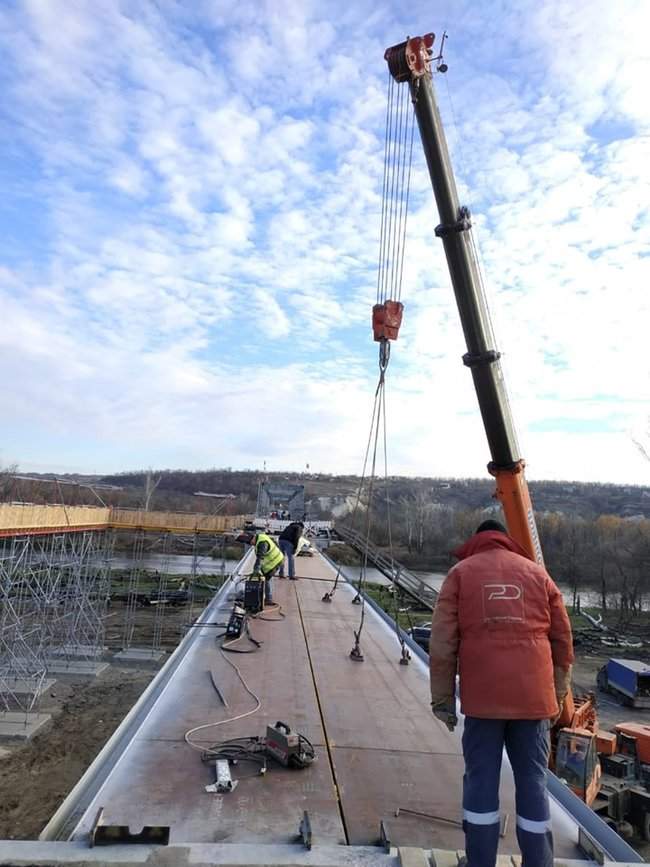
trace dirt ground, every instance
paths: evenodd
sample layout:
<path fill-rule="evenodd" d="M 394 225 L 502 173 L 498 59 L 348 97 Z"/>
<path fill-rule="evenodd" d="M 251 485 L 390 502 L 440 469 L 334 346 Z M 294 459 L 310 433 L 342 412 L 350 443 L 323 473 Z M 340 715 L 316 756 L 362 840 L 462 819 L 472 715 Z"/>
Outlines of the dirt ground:
<path fill-rule="evenodd" d="M 611 695 L 599 691 L 596 684 L 597 671 L 604 665 L 613 654 L 611 653 L 601 655 L 592 653 L 587 655 L 577 655 L 574 667 L 573 680 L 575 691 L 584 693 L 593 692 L 597 695 L 598 720 L 600 728 L 606 730 L 612 730 L 617 723 L 626 722 L 635 722 L 650 725 L 650 710 L 642 710 L 621 705 Z"/>
<path fill-rule="evenodd" d="M 156 673 L 155 667 L 120 667 L 112 664 L 96 679 L 62 677 L 42 697 L 37 711 L 52 714 L 52 724 L 27 743 L 8 741 L 0 742 L 0 839 L 35 839 Z M 161 649 L 169 653 L 173 651 L 193 618 L 189 605 L 166 608 L 162 622 Z M 107 615 L 105 641 L 109 660 L 113 653 L 123 648 L 125 611 L 122 603 L 113 603 Z M 152 647 L 156 607 L 136 608 L 131 646 Z M 203 604 L 197 601 L 193 614 L 195 618 Z"/>
<path fill-rule="evenodd" d="M 111 666 L 95 680 L 59 680 L 43 698 L 39 711 L 52 714 L 53 720 L 49 727 L 25 744 L 17 745 L 12 742 L 5 742 L 0 753 L 0 839 L 35 839 L 64 798 L 92 761 L 155 674 L 155 670 L 142 671 Z"/>
<path fill-rule="evenodd" d="M 195 619 L 204 603 L 195 603 L 192 617 L 189 605 L 173 607 L 169 607 L 164 611 L 162 619 L 161 642 L 161 649 L 171 653 L 183 636 L 188 625 Z M 124 606 L 120 603 L 112 603 L 106 621 L 104 642 L 109 650 L 115 652 L 121 650 L 124 645 L 124 621 L 125 615 Z M 156 610 L 154 606 L 139 607 L 135 611 L 133 632 L 131 646 L 138 647 L 151 647 L 153 635 L 154 621 Z"/>
<path fill-rule="evenodd" d="M 97 679 L 62 677 L 42 697 L 37 711 L 52 714 L 52 721 L 47 728 L 26 743 L 6 741 L 0 743 L 0 839 L 35 839 L 68 793 L 87 768 L 156 673 L 156 667 L 121 667 L 112 663 Z M 193 605 L 169 606 L 163 612 L 160 648 L 170 654 L 206 603 L 198 598 Z M 113 602 L 108 612 L 104 640 L 108 662 L 114 653 L 123 649 L 125 608 L 121 602 Z M 156 612 L 155 605 L 136 608 L 131 643 L 133 647 L 152 647 Z"/>

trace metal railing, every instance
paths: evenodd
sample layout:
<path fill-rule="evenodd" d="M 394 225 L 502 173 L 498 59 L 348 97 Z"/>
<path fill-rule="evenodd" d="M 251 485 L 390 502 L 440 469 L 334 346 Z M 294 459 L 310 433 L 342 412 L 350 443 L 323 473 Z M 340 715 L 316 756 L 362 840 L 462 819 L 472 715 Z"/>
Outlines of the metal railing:
<path fill-rule="evenodd" d="M 419 602 L 425 607 L 433 610 L 439 593 L 403 565 L 380 549 L 355 530 L 337 523 L 335 527 L 336 534 L 363 556 L 367 556 L 368 561 L 397 586 Z"/>

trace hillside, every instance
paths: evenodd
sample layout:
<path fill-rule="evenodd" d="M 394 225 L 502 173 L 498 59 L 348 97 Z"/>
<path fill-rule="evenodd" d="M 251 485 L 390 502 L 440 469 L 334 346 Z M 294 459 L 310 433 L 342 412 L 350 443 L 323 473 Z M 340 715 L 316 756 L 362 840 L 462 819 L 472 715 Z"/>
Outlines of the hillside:
<path fill-rule="evenodd" d="M 558 512 L 589 518 L 604 514 L 626 517 L 642 516 L 650 519 L 650 486 L 641 486 L 570 482 L 535 481 L 529 484 L 537 512 Z M 155 495 L 156 502 L 167 505 L 166 501 L 183 497 L 187 508 L 196 509 L 198 499 L 192 496 L 197 490 L 233 495 L 252 504 L 256 502 L 258 485 L 265 476 L 255 471 L 235 471 L 228 469 L 213 469 L 204 471 L 164 470 L 153 474 L 160 482 Z M 471 510 L 482 509 L 494 504 L 493 498 L 494 482 L 490 479 L 427 478 L 389 477 L 390 500 L 417 498 L 455 509 Z M 286 480 L 304 484 L 310 512 L 314 517 L 345 510 L 345 502 L 353 499 L 359 484 L 358 476 L 346 476 L 269 473 L 265 477 L 274 481 Z M 146 472 L 142 471 L 102 476 L 99 482 L 121 486 L 125 493 L 144 490 Z"/>

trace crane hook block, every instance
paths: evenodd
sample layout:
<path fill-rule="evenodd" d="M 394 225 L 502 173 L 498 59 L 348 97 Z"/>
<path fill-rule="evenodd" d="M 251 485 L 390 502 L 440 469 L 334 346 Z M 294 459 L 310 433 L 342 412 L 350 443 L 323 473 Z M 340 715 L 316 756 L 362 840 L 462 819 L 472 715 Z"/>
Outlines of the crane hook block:
<path fill-rule="evenodd" d="M 386 49 L 384 57 L 388 64 L 391 75 L 399 83 L 420 78 L 431 73 L 432 48 L 435 38 L 433 32 L 421 37 L 409 38 L 404 42 Z"/>
<path fill-rule="evenodd" d="M 387 300 L 382 304 L 377 304 L 373 306 L 372 322 L 374 341 L 378 342 L 384 339 L 393 340 L 397 339 L 402 320 L 403 306 L 401 302 L 391 300 Z"/>

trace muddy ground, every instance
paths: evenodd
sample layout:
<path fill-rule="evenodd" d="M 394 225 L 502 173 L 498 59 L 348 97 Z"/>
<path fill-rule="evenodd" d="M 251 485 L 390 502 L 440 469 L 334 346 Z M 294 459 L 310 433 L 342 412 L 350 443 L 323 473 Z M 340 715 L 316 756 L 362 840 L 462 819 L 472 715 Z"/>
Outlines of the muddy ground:
<path fill-rule="evenodd" d="M 97 679 L 60 677 L 51 689 L 42 696 L 38 710 L 53 715 L 49 727 L 24 744 L 14 741 L 0 742 L 0 839 L 35 839 L 156 673 L 156 666 L 123 667 L 112 664 Z M 189 605 L 167 608 L 162 619 L 161 649 L 170 654 L 185 633 L 188 623 L 195 619 L 203 604 L 197 601 L 192 612 Z M 106 622 L 105 641 L 108 650 L 107 659 L 123 648 L 125 611 L 122 603 L 113 603 Z M 136 609 L 131 646 L 152 647 L 156 607 L 143 607 Z"/>
<path fill-rule="evenodd" d="M 113 663 L 97 679 L 60 677 L 49 691 L 43 695 L 37 711 L 52 714 L 52 723 L 27 743 L 0 741 L 0 839 L 35 839 L 68 793 L 87 768 L 156 673 L 157 666 L 120 666 Z M 163 612 L 160 635 L 160 650 L 171 653 L 204 606 L 209 593 L 202 593 L 193 605 L 168 606 Z M 114 601 L 108 612 L 104 640 L 107 661 L 124 647 L 125 605 Z M 156 606 L 146 606 L 135 609 L 131 646 L 150 648 L 154 637 L 156 614 Z"/>
<path fill-rule="evenodd" d="M 152 678 L 156 670 L 142 671 L 111 666 L 95 680 L 59 680 L 43 698 L 39 711 L 52 714 L 53 719 L 48 728 L 23 745 L 4 742 L 0 756 L 0 839 L 35 839 L 54 812 L 89 765 Z"/>

